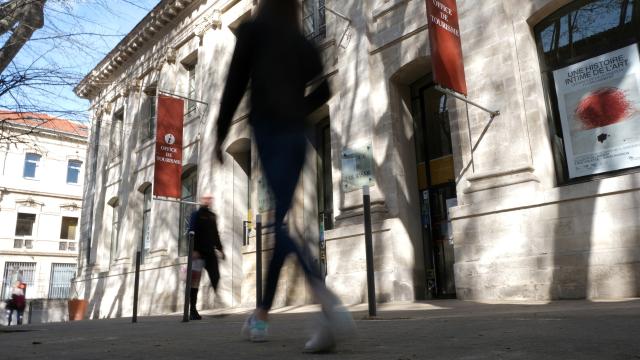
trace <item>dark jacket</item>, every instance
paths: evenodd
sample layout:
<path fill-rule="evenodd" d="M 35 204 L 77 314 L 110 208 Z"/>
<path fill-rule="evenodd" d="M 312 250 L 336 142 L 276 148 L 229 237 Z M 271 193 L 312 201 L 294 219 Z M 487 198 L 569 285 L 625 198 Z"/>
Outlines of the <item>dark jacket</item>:
<path fill-rule="evenodd" d="M 189 226 L 189 231 L 194 231 L 194 250 L 199 252 L 202 254 L 208 254 L 213 253 L 214 248 L 223 251 L 217 226 L 216 216 L 208 207 L 202 206 L 200 208 L 192 213 Z"/>
<path fill-rule="evenodd" d="M 288 26 L 283 22 L 263 16 L 242 24 L 237 31 L 237 40 L 222 99 L 217 128 L 217 140 L 219 145 L 227 135 L 234 114 L 250 82 L 250 98 L 251 110 L 249 121 L 254 126 L 267 127 L 276 131 L 300 131 L 305 129 L 304 118 L 329 99 L 330 91 L 326 79 L 309 83 L 323 73 L 323 69 L 319 54 L 314 45 L 297 29 Z M 310 85 L 315 89 L 305 96 L 306 85 Z"/>

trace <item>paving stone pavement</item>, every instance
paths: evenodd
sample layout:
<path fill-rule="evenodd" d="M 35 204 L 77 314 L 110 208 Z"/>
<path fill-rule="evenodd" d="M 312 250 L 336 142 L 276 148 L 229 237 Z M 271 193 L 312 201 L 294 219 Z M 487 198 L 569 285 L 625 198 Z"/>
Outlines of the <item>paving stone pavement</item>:
<path fill-rule="evenodd" d="M 445 300 L 415 303 L 398 303 L 381 305 L 376 319 L 367 318 L 366 304 L 350 307 L 358 328 L 358 335 L 341 343 L 336 352 L 328 354 L 305 354 L 301 351 L 318 314 L 315 306 L 290 307 L 274 311 L 270 325 L 270 341 L 263 343 L 251 343 L 241 338 L 239 332 L 248 310 L 239 309 L 202 312 L 204 320 L 182 323 L 180 314 L 137 318 L 139 323 L 133 324 L 129 318 L 79 321 L 73 322 L 0 327 L 0 348 L 4 359 L 293 359 L 391 359 L 395 360 L 442 359 L 640 359 L 640 298 L 613 302 L 563 301 L 548 303 L 514 303 L 484 304 L 453 300 Z"/>

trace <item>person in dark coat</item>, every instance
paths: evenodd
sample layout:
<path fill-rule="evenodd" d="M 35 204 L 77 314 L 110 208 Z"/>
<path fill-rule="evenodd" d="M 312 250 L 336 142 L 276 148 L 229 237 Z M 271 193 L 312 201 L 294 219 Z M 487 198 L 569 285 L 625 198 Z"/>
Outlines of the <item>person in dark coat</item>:
<path fill-rule="evenodd" d="M 272 305 L 280 272 L 286 257 L 290 254 L 296 255 L 317 299 L 322 303 L 324 319 L 311 339 L 305 346 L 305 351 L 324 351 L 333 348 L 338 334 L 337 328 L 352 328 L 353 322 L 347 312 L 335 310 L 341 304 L 335 295 L 326 288 L 318 269 L 303 255 L 303 251 L 290 237 L 284 223 L 284 218 L 289 210 L 306 156 L 307 130 L 306 117 L 326 102 L 332 96 L 328 83 L 322 76 L 323 68 L 318 50 L 302 33 L 299 0 L 262 0 L 255 18 L 240 25 L 236 32 L 237 40 L 222 98 L 217 125 L 217 141 L 214 151 L 219 161 L 223 162 L 222 145 L 228 133 L 235 112 L 249 84 L 251 88 L 249 122 L 252 128 L 263 172 L 275 198 L 275 244 L 272 258 L 269 264 L 263 300 L 244 325 L 242 334 L 257 342 L 266 340 L 268 315 Z M 307 87 L 313 89 L 305 97 Z"/>
<path fill-rule="evenodd" d="M 189 231 L 194 231 L 194 254 L 191 255 L 195 259 L 200 259 L 204 261 L 204 266 L 209 276 L 211 284 L 217 295 L 217 290 L 220 277 L 218 261 L 216 254 L 216 249 L 223 261 L 225 257 L 218 230 L 216 216 L 211 209 L 213 199 L 210 194 L 206 194 L 200 198 L 200 208 L 192 213 L 189 225 Z M 190 317 L 193 321 L 202 319 L 197 311 L 196 306 L 199 289 L 192 286 L 190 293 Z"/>
<path fill-rule="evenodd" d="M 26 307 L 26 283 L 23 282 L 21 274 L 19 274 L 17 280 L 13 284 L 11 296 L 11 299 L 7 301 L 7 306 L 8 324 L 10 327 L 12 320 L 14 310 L 17 312 L 17 324 L 21 325 L 23 321 L 23 317 L 24 311 Z"/>

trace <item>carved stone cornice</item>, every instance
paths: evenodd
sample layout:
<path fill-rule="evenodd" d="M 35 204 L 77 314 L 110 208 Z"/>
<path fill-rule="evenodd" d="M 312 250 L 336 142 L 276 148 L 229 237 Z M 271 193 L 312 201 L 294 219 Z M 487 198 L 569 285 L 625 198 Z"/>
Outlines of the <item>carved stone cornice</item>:
<path fill-rule="evenodd" d="M 25 199 L 19 199 L 14 202 L 17 204 L 19 204 L 23 206 L 30 207 L 34 208 L 38 206 L 42 207 L 45 204 L 35 200 L 31 197 L 29 197 Z"/>
<path fill-rule="evenodd" d="M 153 39 L 156 34 L 161 31 L 193 3 L 199 0 L 161 0 L 159 4 L 123 39 L 74 89 L 75 94 L 84 98 L 89 98 L 95 95 L 97 91 L 103 88 L 106 81 L 123 65 L 134 55 L 138 53 L 144 46 L 148 42 Z"/>
<path fill-rule="evenodd" d="M 60 205 L 60 208 L 63 210 L 72 211 L 76 211 L 81 209 L 81 206 L 74 202 L 69 202 L 71 203 L 67 203 Z"/>
<path fill-rule="evenodd" d="M 212 13 L 204 17 L 198 22 L 194 28 L 193 33 L 201 39 L 202 39 L 207 30 L 211 28 L 215 29 L 220 28 L 222 24 L 221 19 L 221 11 L 215 8 Z"/>

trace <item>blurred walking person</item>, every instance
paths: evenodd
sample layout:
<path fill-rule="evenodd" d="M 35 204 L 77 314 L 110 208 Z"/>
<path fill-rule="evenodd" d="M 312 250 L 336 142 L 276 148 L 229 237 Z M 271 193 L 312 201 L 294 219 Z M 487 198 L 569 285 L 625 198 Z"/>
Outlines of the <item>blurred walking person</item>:
<path fill-rule="evenodd" d="M 23 321 L 23 317 L 24 311 L 26 307 L 26 283 L 23 282 L 22 272 L 19 271 L 14 281 L 12 281 L 12 286 L 11 297 L 6 304 L 8 320 L 8 327 L 12 324 L 13 312 L 16 311 L 17 315 L 17 325 L 22 325 Z"/>
<path fill-rule="evenodd" d="M 249 83 L 251 84 L 251 112 L 249 117 L 264 174 L 275 198 L 275 244 L 273 256 L 269 264 L 263 301 L 243 326 L 243 333 L 253 341 L 266 341 L 268 319 L 281 269 L 286 257 L 292 253 L 296 255 L 317 299 L 323 307 L 323 318 L 318 324 L 314 334 L 304 347 L 306 351 L 319 352 L 333 349 L 337 340 L 355 329 L 349 313 L 344 310 L 336 296 L 326 288 L 319 272 L 304 255 L 302 251 L 290 237 L 284 223 L 284 219 L 290 207 L 306 156 L 306 129 L 305 118 L 330 98 L 330 91 L 327 81 L 319 78 L 323 71 L 319 53 L 312 43 L 307 40 L 300 29 L 300 6 L 298 0 L 262 0 L 255 18 L 241 25 L 237 31 L 237 41 L 222 99 L 217 128 L 216 156 L 222 162 L 222 144 L 228 132 L 232 119 Z M 311 83 L 315 89 L 305 96 L 306 86 Z"/>
<path fill-rule="evenodd" d="M 222 261 L 225 257 L 218 230 L 216 216 L 211 209 L 213 198 L 210 194 L 204 194 L 200 200 L 200 207 L 192 213 L 189 224 L 189 231 L 194 233 L 194 251 L 192 254 L 193 263 L 192 274 L 192 280 L 190 294 L 190 320 L 202 320 L 198 312 L 196 307 L 198 296 L 201 270 L 203 265 L 209 276 L 212 287 L 217 294 L 218 285 L 220 278 L 218 259 L 216 253 L 216 249 L 219 253 Z"/>

